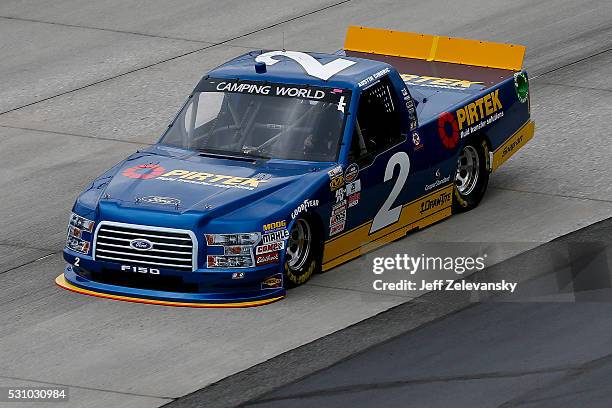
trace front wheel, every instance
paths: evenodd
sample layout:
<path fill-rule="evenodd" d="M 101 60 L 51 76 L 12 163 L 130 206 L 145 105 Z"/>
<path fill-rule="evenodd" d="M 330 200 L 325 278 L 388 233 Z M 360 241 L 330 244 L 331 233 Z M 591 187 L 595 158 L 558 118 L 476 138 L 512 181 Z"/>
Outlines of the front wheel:
<path fill-rule="evenodd" d="M 318 250 L 318 246 L 317 232 L 307 218 L 298 218 L 294 223 L 290 231 L 287 243 L 284 270 L 285 268 L 286 286 L 289 288 L 298 286 L 306 282 L 320 266 L 320 255 Z"/>
<path fill-rule="evenodd" d="M 466 144 L 462 149 L 458 159 L 455 179 L 454 194 L 453 211 L 457 213 L 470 210 L 476 207 L 484 195 L 489 181 L 489 172 L 487 164 L 488 156 L 488 148 L 485 140 L 478 142 L 474 141 Z"/>

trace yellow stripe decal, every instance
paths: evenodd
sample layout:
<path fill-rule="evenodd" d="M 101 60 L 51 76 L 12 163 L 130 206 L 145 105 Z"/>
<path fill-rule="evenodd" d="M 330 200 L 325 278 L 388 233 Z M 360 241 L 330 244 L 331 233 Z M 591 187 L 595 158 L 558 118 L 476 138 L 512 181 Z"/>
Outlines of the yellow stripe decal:
<path fill-rule="evenodd" d="M 342 255 L 323 264 L 322 270 L 325 271 L 372 251 L 384 245 L 404 237 L 407 233 L 417 228 L 422 229 L 430 225 L 445 219 L 452 215 L 452 211 L 451 207 L 448 207 L 415 223 L 397 229 L 378 239 L 356 248 Z"/>
<path fill-rule="evenodd" d="M 372 221 L 367 222 L 325 242 L 323 258 L 323 271 L 331 268 L 392 241 L 400 238 L 413 229 L 425 227 L 450 216 L 451 212 L 453 185 L 448 185 L 404 205 L 398 221 L 380 230 L 370 234 Z"/>
<path fill-rule="evenodd" d="M 533 138 L 535 130 L 535 123 L 531 120 L 527 122 L 505 142 L 493 152 L 493 157 L 492 170 L 494 171 L 498 168 L 521 148 L 530 140 Z"/>
<path fill-rule="evenodd" d="M 227 303 L 198 303 L 184 302 L 166 301 L 125 296 L 115 295 L 94 291 L 78 287 L 66 280 L 64 274 L 60 274 L 55 280 L 56 284 L 63 288 L 78 293 L 103 298 L 130 302 L 179 307 L 208 308 L 235 308 L 257 306 L 268 304 L 284 298 L 284 296 L 277 297 L 269 299 L 254 301 Z"/>

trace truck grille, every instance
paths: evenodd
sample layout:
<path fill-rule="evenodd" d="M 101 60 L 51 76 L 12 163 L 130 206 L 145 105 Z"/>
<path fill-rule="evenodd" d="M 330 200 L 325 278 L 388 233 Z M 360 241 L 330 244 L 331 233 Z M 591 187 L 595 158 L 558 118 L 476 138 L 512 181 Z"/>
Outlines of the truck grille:
<path fill-rule="evenodd" d="M 94 243 L 95 253 L 95 259 L 127 264 L 192 271 L 196 269 L 197 242 L 194 235 L 189 231 L 110 222 L 102 221 L 96 232 Z M 137 239 L 146 240 L 152 244 L 151 248 L 146 250 L 137 250 L 130 243 Z"/>

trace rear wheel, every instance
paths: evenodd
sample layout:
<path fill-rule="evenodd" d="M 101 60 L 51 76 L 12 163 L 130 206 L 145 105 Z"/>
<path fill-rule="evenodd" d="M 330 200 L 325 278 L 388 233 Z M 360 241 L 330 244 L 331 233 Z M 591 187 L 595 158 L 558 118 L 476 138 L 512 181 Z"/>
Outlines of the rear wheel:
<path fill-rule="evenodd" d="M 461 212 L 470 210 L 476 207 L 484 195 L 488 184 L 489 174 L 487 162 L 488 158 L 488 148 L 485 140 L 478 142 L 471 142 L 463 146 L 458 159 L 455 178 L 454 195 L 453 208 L 454 212 Z"/>
<path fill-rule="evenodd" d="M 297 219 L 294 223 L 290 231 L 287 243 L 284 269 L 285 267 L 286 286 L 290 288 L 301 285 L 307 281 L 312 275 L 316 271 L 320 268 L 320 254 L 318 250 L 319 246 L 317 242 L 317 232 L 310 221 L 306 218 L 302 217 Z"/>

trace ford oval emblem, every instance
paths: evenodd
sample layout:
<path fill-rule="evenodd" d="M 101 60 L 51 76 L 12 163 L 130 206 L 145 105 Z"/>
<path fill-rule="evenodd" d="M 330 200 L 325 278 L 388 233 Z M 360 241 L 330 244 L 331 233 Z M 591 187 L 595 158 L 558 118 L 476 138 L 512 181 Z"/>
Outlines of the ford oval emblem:
<path fill-rule="evenodd" d="M 141 251 L 147 251 L 152 249 L 153 245 L 150 241 L 145 239 L 139 238 L 140 239 L 135 239 L 130 242 L 130 247 L 136 250 Z"/>

